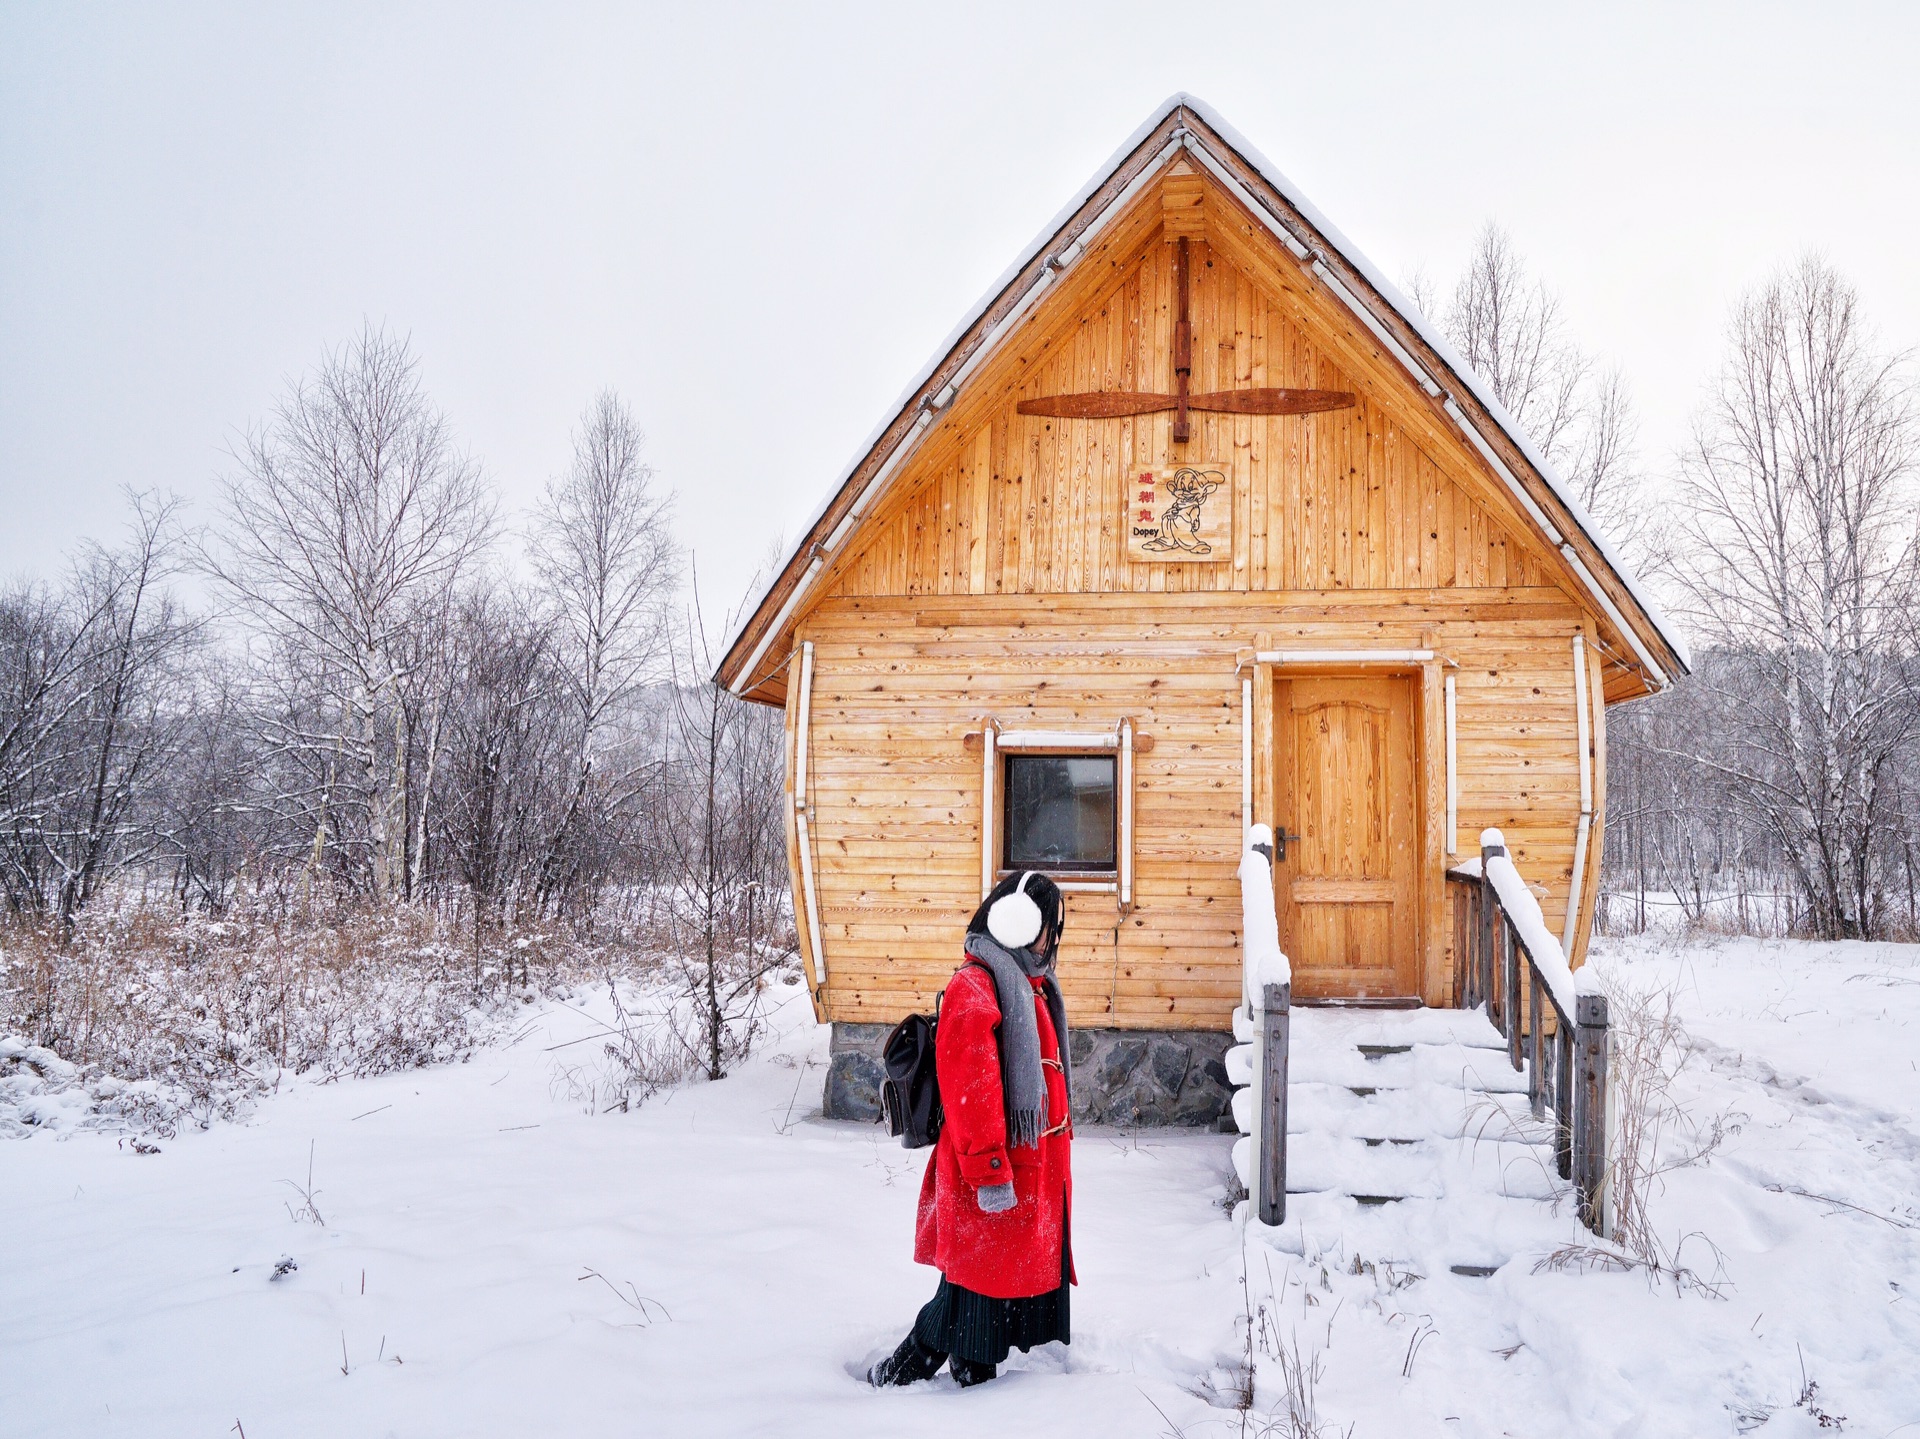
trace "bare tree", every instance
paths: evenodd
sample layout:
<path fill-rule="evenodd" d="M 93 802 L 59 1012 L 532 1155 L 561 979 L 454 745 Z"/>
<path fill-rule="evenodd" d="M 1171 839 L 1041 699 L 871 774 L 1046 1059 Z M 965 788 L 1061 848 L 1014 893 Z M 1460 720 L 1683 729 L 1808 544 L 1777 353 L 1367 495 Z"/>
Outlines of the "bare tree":
<path fill-rule="evenodd" d="M 57 824 L 48 827 L 45 842 L 59 873 L 56 915 L 67 926 L 113 870 L 146 857 L 158 841 L 150 831 L 133 840 L 136 807 L 161 764 L 171 755 L 184 726 L 184 713 L 162 683 L 198 627 L 182 616 L 162 585 L 176 557 L 175 502 L 134 494 L 132 534 L 119 552 L 89 546 L 73 582 L 82 608 L 97 618 L 88 659 L 77 677 L 84 700 L 68 718 L 74 737 L 69 753 L 71 773 Z"/>
<path fill-rule="evenodd" d="M 1558 297 L 1532 275 L 1504 230 L 1490 222 L 1481 229 L 1467 267 L 1457 280 L 1442 318 L 1448 336 L 1465 360 L 1486 381 L 1498 400 L 1551 459 L 1565 451 L 1579 415 L 1581 391 L 1592 364 L 1568 336 Z"/>
<path fill-rule="evenodd" d="M 701 616 L 696 582 L 687 622 L 683 675 L 674 684 L 669 760 L 659 773 L 669 875 L 673 886 L 672 924 L 677 931 L 686 992 L 698 1021 L 700 1059 L 710 1079 L 723 1078 L 726 1064 L 750 1045 L 758 1020 L 758 999 L 766 971 L 787 954 L 778 905 L 770 902 L 785 868 L 779 809 L 783 715 L 745 702 L 709 678 L 714 667 Z"/>
<path fill-rule="evenodd" d="M 1913 486 L 1918 432 L 1906 356 L 1881 352 L 1866 331 L 1854 291 L 1820 257 L 1809 255 L 1741 302 L 1731 321 L 1728 356 L 1684 463 L 1695 564 L 1687 575 L 1695 619 L 1715 644 L 1742 662 L 1729 668 L 1728 743 L 1705 761 L 1734 782 L 1727 792 L 1772 839 L 1805 899 L 1811 929 L 1823 938 L 1878 933 L 1876 832 L 1888 822 L 1899 755 L 1917 731 L 1912 658 L 1920 573 L 1916 566 Z"/>
<path fill-rule="evenodd" d="M 532 603 L 505 586 L 477 586 L 457 607 L 451 650 L 455 656 L 440 776 L 445 792 L 436 809 L 449 869 L 474 895 L 474 923 L 506 906 L 519 882 L 530 879 L 540 857 L 543 832 L 550 826 L 556 791 L 566 782 L 566 740 L 558 724 L 564 704 L 564 685 L 554 660 L 552 631 Z"/>
<path fill-rule="evenodd" d="M 575 748 L 571 791 L 551 837 L 540 880 L 543 900 L 565 881 L 569 841 L 595 804 L 594 789 L 611 718 L 650 680 L 659 679 L 667 653 L 665 605 L 677 584 L 677 555 L 670 528 L 672 498 L 656 489 L 653 471 L 641 458 L 645 440 L 626 405 L 610 390 L 597 396 L 575 429 L 573 462 L 565 477 L 548 484 L 533 540 L 532 556 L 556 614 L 564 670 L 575 713 Z"/>
<path fill-rule="evenodd" d="M 147 800 L 186 720 L 177 690 L 178 664 L 197 627 L 182 617 L 163 586 L 177 545 L 173 502 L 135 493 L 130 539 L 118 550 L 88 544 L 60 591 L 19 590 L 0 603 L 0 665 L 5 671 L 5 695 L 0 700 L 0 872 L 11 908 L 36 910 L 50 907 L 67 926 L 109 876 L 150 853 L 157 841 Z"/>
<path fill-rule="evenodd" d="M 174 751 L 159 780 L 149 820 L 155 839 L 154 859 L 173 864 L 169 890 L 182 911 L 197 907 L 216 912 L 226 908 L 245 865 L 268 858 L 273 848 L 272 826 L 282 818 L 276 807 L 261 804 L 263 758 L 258 740 L 262 727 L 249 706 L 245 671 L 239 664 L 204 647 L 198 653 L 199 663 L 179 678 L 182 725 Z"/>
<path fill-rule="evenodd" d="M 369 325 L 352 343 L 327 357 L 314 375 L 291 386 L 269 421 L 247 437 L 236 458 L 241 469 L 225 486 L 224 549 L 207 552 L 206 565 L 228 593 L 242 622 L 270 633 L 280 654 L 303 669 L 322 705 L 312 727 L 288 731 L 285 742 L 331 756 L 333 780 L 347 795 L 330 797 L 335 825 L 349 808 L 358 818 L 357 846 L 375 894 L 400 894 L 405 884 L 407 736 L 402 718 L 409 668 L 404 637 L 426 617 L 444 616 L 454 585 L 492 539 L 493 509 L 477 463 L 456 449 L 444 417 L 426 398 L 409 344 Z"/>
<path fill-rule="evenodd" d="M 1663 526 L 1647 499 L 1635 452 L 1638 424 L 1624 379 L 1618 370 L 1603 370 L 1572 340 L 1558 296 L 1532 272 L 1505 230 L 1490 222 L 1479 232 L 1469 261 L 1444 302 L 1423 276 L 1409 282 L 1417 305 L 1437 318 L 1449 341 L 1567 482 L 1607 538 L 1623 546 L 1643 568 L 1657 567 L 1665 555 Z"/>

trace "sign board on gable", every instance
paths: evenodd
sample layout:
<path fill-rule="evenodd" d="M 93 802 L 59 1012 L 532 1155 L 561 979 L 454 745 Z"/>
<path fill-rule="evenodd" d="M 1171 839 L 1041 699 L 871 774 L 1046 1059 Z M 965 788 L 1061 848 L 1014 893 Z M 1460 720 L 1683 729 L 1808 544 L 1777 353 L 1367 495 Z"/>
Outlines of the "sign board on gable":
<path fill-rule="evenodd" d="M 1129 561 L 1200 563 L 1230 562 L 1232 557 L 1232 488 L 1228 466 L 1212 462 L 1194 462 L 1153 469 L 1137 469 L 1130 474 L 1126 492 L 1126 551 Z"/>

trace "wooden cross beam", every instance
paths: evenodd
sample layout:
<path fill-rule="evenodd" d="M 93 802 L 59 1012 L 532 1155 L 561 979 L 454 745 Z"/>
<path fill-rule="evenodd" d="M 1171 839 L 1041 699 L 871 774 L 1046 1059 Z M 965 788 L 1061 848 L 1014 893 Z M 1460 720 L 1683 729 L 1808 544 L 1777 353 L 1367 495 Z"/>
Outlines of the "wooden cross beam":
<path fill-rule="evenodd" d="M 1287 388 L 1258 388 L 1190 394 L 1192 366 L 1192 327 L 1190 317 L 1188 238 L 1182 234 L 1177 243 L 1175 269 L 1178 312 L 1173 335 L 1173 365 L 1177 392 L 1170 395 L 1144 392 L 1108 391 L 1040 397 L 1017 402 L 1016 410 L 1019 414 L 1067 418 L 1115 418 L 1174 410 L 1173 439 L 1177 443 L 1189 442 L 1192 432 L 1190 411 L 1264 415 L 1306 414 L 1352 407 L 1357 401 L 1352 392 Z"/>

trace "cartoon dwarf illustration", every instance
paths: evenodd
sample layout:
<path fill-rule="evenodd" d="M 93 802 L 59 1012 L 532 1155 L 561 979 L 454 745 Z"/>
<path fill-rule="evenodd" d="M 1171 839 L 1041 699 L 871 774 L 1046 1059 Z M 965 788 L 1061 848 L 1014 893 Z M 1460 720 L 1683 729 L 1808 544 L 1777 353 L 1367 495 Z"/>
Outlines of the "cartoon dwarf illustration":
<path fill-rule="evenodd" d="M 1140 546 L 1144 550 L 1156 552 L 1180 550 L 1197 555 L 1211 554 L 1212 546 L 1200 538 L 1201 508 L 1210 495 L 1225 482 L 1225 475 L 1217 470 L 1199 470 L 1183 465 L 1164 481 L 1174 500 L 1161 517 L 1161 534 Z"/>

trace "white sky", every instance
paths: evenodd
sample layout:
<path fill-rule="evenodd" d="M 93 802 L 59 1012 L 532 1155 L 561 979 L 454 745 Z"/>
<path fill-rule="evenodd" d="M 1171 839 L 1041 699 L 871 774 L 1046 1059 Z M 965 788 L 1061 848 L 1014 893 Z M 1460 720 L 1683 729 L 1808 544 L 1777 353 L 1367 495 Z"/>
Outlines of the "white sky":
<path fill-rule="evenodd" d="M 1778 264 L 1815 245 L 1853 279 L 1889 344 L 1920 340 L 1919 6 L 1172 5 L 718 6 L 547 5 L 61 6 L 0 2 L 0 575 L 49 570 L 78 539 L 115 533 L 123 484 L 175 490 L 204 522 L 232 435 L 265 414 L 282 385 L 371 317 L 413 337 L 428 387 L 517 513 L 566 461 L 568 427 L 596 390 L 611 385 L 636 409 L 699 564 L 710 612 L 736 600 L 775 536 L 791 535 L 914 371 L 1013 255 L 1166 94 L 1185 88 L 1210 101 L 1390 275 L 1453 273 L 1482 221 L 1496 217 L 1563 298 L 1577 338 L 1624 368 L 1643 415 L 1642 452 L 1662 471 L 1717 360 L 1729 302 Z"/>

